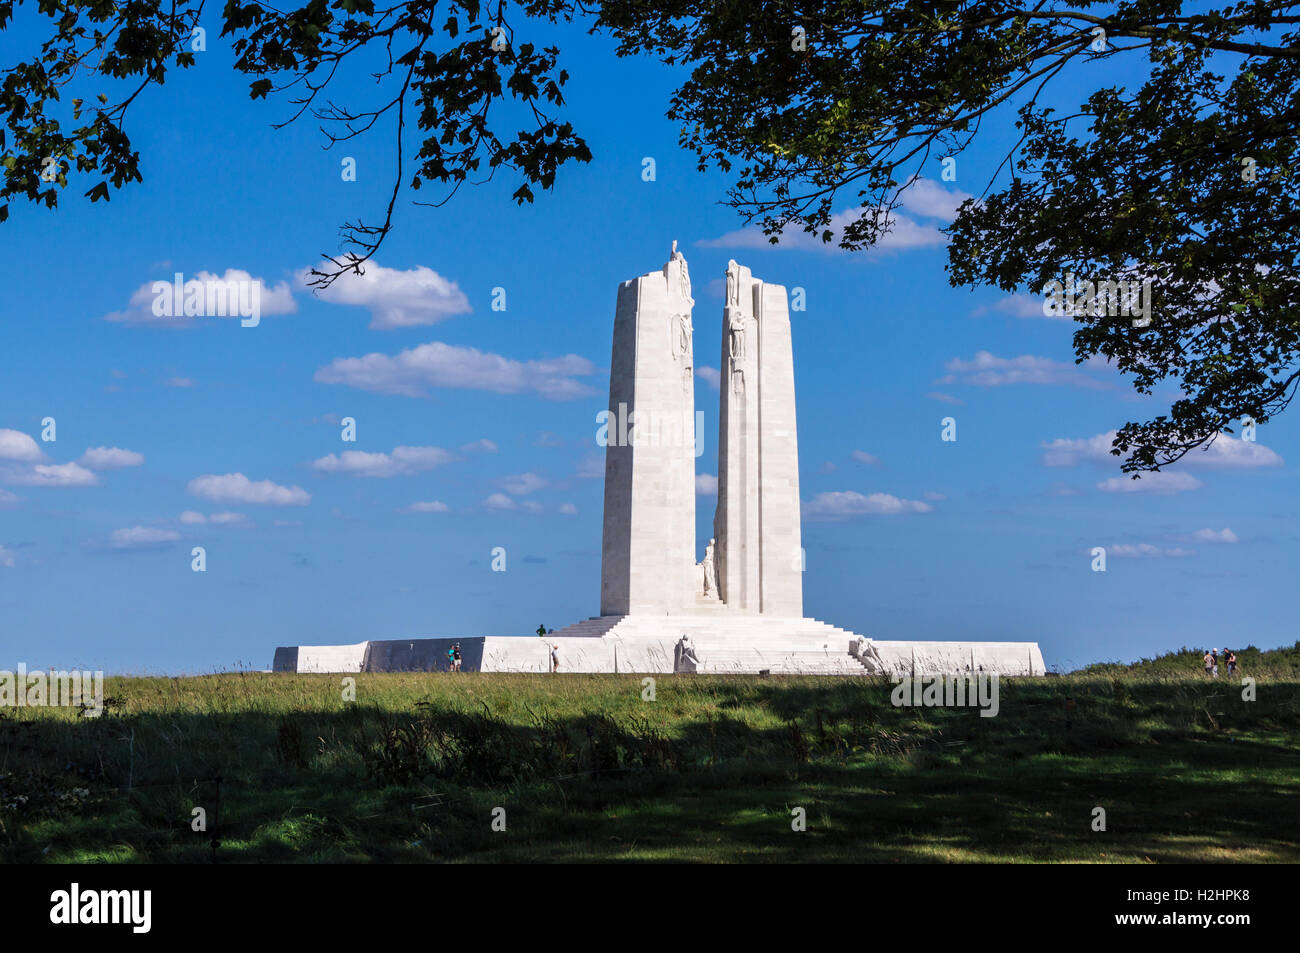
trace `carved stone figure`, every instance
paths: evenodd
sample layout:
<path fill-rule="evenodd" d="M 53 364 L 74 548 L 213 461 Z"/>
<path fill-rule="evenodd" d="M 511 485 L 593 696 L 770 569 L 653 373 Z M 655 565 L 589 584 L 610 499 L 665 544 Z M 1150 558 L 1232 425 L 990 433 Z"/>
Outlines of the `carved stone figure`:
<path fill-rule="evenodd" d="M 703 575 L 703 593 L 706 598 L 718 598 L 716 575 L 716 566 L 714 549 L 715 540 L 711 538 L 706 548 L 706 552 L 703 560 L 700 564 Z"/>
<path fill-rule="evenodd" d="M 732 308 L 727 311 L 729 338 L 729 352 L 733 365 L 744 359 L 746 323 L 743 312 L 738 308 Z"/>
<path fill-rule="evenodd" d="M 687 635 L 683 634 L 681 638 L 674 646 L 674 672 L 698 672 L 700 661 Z"/>

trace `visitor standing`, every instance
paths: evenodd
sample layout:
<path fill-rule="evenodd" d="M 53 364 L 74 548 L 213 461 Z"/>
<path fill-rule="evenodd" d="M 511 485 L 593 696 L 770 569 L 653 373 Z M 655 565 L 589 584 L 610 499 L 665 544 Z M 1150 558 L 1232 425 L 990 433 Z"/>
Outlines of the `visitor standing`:
<path fill-rule="evenodd" d="M 1211 650 L 1207 650 L 1203 658 L 1206 674 L 1211 676 L 1213 673 L 1214 663 L 1212 657 Z"/>
<path fill-rule="evenodd" d="M 558 644 L 552 644 L 550 656 L 551 660 L 551 673 L 557 673 L 559 667 Z"/>
<path fill-rule="evenodd" d="M 1228 673 L 1230 676 L 1235 674 L 1236 666 L 1236 656 L 1231 650 L 1225 647 L 1224 652 L 1224 659 L 1228 669 Z"/>
<path fill-rule="evenodd" d="M 457 672 L 461 671 L 462 658 L 459 643 L 453 645 L 452 653 L 453 651 L 453 670 Z"/>

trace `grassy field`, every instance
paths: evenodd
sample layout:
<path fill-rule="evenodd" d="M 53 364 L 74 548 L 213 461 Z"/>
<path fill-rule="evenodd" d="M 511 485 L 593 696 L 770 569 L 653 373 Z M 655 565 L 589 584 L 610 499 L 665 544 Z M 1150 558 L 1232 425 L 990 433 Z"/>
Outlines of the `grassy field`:
<path fill-rule="evenodd" d="M 670 860 L 683 861 L 1300 862 L 1300 648 L 1273 651 L 1240 650 L 1238 679 L 1207 679 L 1193 650 L 1130 666 L 1104 665 L 1060 677 L 1001 680 L 998 716 L 983 719 L 974 708 L 895 708 L 885 679 L 855 678 L 657 676 L 654 701 L 644 700 L 641 676 L 454 674 L 371 674 L 356 676 L 356 702 L 342 700 L 341 676 L 234 673 L 184 678 L 108 679 L 109 711 L 94 720 L 67 709 L 0 709 L 0 862 L 342 862 Z M 1257 679 L 1257 699 L 1243 701 L 1240 675 Z M 191 829 L 194 809 L 206 811 L 207 832 Z M 1092 830 L 1095 807 L 1106 812 L 1106 831 Z M 504 831 L 492 829 L 497 808 L 504 809 Z M 799 807 L 807 830 L 791 830 Z"/>

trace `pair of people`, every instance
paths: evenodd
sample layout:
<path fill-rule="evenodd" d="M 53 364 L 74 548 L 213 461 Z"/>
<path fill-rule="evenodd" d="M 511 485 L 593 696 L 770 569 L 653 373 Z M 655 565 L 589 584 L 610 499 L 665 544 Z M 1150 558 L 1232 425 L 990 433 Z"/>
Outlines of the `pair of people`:
<path fill-rule="evenodd" d="M 449 671 L 458 673 L 461 669 L 462 658 L 459 643 L 455 643 L 447 650 Z"/>

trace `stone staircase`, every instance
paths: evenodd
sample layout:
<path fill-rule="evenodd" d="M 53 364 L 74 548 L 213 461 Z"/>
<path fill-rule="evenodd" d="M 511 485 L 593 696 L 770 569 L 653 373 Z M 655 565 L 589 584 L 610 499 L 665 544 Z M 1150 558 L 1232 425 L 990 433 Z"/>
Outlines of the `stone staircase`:
<path fill-rule="evenodd" d="M 653 669 L 672 659 L 673 648 L 683 634 L 689 636 L 700 662 L 699 673 L 754 673 L 767 670 L 775 674 L 805 674 L 859 676 L 871 673 L 869 665 L 849 654 L 849 644 L 858 638 L 854 633 L 811 618 L 778 618 L 715 610 L 687 615 L 644 616 L 640 615 L 594 617 L 548 634 L 547 638 L 563 646 L 561 650 L 581 651 L 581 644 L 570 639 L 598 638 L 616 642 L 627 671 Z"/>

